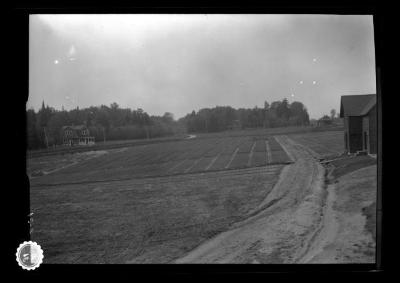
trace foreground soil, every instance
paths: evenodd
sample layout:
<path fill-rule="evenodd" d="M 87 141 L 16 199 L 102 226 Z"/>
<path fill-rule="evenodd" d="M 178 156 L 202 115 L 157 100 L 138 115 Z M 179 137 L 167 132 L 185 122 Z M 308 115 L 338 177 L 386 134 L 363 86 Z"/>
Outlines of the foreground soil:
<path fill-rule="evenodd" d="M 40 244 L 45 252 L 44 263 L 167 263 L 173 261 L 220 232 L 228 230 L 231 224 L 247 218 L 267 196 L 278 179 L 282 165 L 236 170 L 154 178 L 88 183 L 77 185 L 31 186 L 31 209 L 33 213 L 33 231 L 30 238 Z"/>

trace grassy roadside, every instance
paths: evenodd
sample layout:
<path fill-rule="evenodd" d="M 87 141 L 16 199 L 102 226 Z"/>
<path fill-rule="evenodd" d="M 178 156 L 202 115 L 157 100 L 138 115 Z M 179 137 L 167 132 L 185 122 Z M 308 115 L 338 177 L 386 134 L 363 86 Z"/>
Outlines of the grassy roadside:
<path fill-rule="evenodd" d="M 363 214 L 366 218 L 366 223 L 365 227 L 367 231 L 371 234 L 375 242 L 376 240 L 376 220 L 377 222 L 376 215 L 376 201 L 373 201 L 370 205 L 363 208 L 362 211 Z"/>
<path fill-rule="evenodd" d="M 328 262 L 337 263 L 371 263 L 375 262 L 376 233 L 376 207 L 377 185 L 377 174 L 376 159 L 368 156 L 355 156 L 336 160 L 331 162 L 328 183 L 334 184 L 336 199 L 334 200 L 333 207 L 334 218 L 338 225 L 338 229 L 335 236 L 335 240 L 330 244 L 324 247 L 322 252 L 316 257 L 314 263 Z"/>
<path fill-rule="evenodd" d="M 335 179 L 355 171 L 362 168 L 377 164 L 376 163 L 376 159 L 371 157 L 367 155 L 363 156 L 352 156 L 332 161 L 332 162 L 329 163 L 335 167 L 332 173 L 332 177 Z"/>

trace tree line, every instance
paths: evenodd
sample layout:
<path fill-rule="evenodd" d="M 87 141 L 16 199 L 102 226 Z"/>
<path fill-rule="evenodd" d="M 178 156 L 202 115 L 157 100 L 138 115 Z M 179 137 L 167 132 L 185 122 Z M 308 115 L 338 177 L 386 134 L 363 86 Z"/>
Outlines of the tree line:
<path fill-rule="evenodd" d="M 240 108 L 236 109 L 229 106 L 221 106 L 201 109 L 197 112 L 193 111 L 182 118 L 176 121 L 172 113 L 167 112 L 162 116 L 151 116 L 140 108 L 133 110 L 129 108 L 120 108 L 118 104 L 114 102 L 110 106 L 102 105 L 97 107 L 93 106 L 82 109 L 77 108 L 67 111 L 63 109 L 57 110 L 47 105 L 43 102 L 41 108 L 36 112 L 32 109 L 27 109 L 27 149 L 38 149 L 62 144 L 62 127 L 68 125 L 86 125 L 89 129 L 90 135 L 95 137 L 96 142 L 108 140 L 140 139 L 162 137 L 188 132 L 217 132 L 232 129 L 255 128 L 266 128 L 275 127 L 309 125 L 309 117 L 306 107 L 300 102 L 289 103 L 286 98 L 281 101 L 275 101 L 270 104 L 266 101 L 263 108 L 255 107 L 251 109 Z"/>
<path fill-rule="evenodd" d="M 193 111 L 189 114 L 179 120 L 185 125 L 188 132 L 215 132 L 227 130 L 234 128 L 266 128 L 292 126 L 304 126 L 309 125 L 309 115 L 306 108 L 301 102 L 295 101 L 290 104 L 286 98 L 281 101 L 275 101 L 270 104 L 265 101 L 263 108 L 255 107 L 251 109 L 247 109 L 243 108 L 235 109 L 229 106 L 219 106 L 212 108 L 206 108 L 202 109 L 197 112 Z"/>

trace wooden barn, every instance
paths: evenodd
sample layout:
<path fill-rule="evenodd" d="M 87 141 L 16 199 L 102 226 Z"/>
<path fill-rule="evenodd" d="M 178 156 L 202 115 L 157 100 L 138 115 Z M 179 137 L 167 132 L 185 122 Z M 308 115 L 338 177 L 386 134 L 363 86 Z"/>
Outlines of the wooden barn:
<path fill-rule="evenodd" d="M 344 119 L 344 123 L 345 131 L 344 135 L 345 147 L 346 152 L 351 153 L 356 153 L 359 151 L 364 151 L 371 154 L 377 154 L 377 121 L 376 98 L 376 94 L 369 94 L 367 95 L 347 95 L 341 97 L 340 112 L 340 117 Z"/>
<path fill-rule="evenodd" d="M 66 126 L 62 127 L 62 132 L 63 144 L 66 145 L 70 146 L 77 145 L 92 145 L 95 143 L 94 139 L 95 138 L 90 136 L 89 129 L 84 125 L 80 125 L 76 126 Z"/>

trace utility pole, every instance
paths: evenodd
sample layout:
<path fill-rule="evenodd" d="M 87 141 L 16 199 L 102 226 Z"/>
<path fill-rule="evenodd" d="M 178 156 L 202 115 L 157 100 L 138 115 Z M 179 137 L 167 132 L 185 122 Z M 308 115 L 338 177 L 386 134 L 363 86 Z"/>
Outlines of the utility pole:
<path fill-rule="evenodd" d="M 103 137 L 104 145 L 106 141 L 105 137 L 105 134 L 104 127 L 102 127 L 103 133 Z"/>
<path fill-rule="evenodd" d="M 265 107 L 264 106 L 263 113 L 263 128 L 266 128 L 266 111 L 267 111 Z"/>

